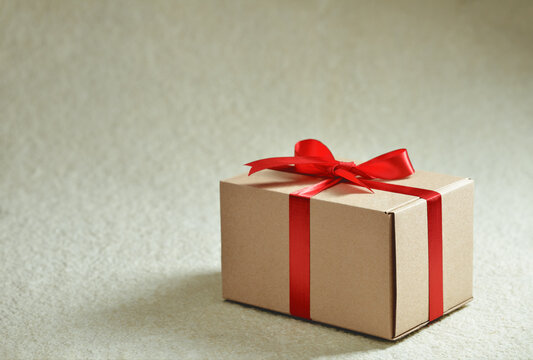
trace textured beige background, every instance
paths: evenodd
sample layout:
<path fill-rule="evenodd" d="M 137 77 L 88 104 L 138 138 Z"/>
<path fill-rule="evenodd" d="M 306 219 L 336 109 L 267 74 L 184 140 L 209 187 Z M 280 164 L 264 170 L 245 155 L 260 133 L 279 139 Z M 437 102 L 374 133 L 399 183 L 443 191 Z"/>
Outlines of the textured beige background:
<path fill-rule="evenodd" d="M 531 215 L 533 168 L 533 1 L 356 2 L 298 1 L 227 2 L 73 1 L 1 1 L 0 16 L 0 357 L 10 359 L 41 358 L 308 358 L 379 359 L 414 358 L 513 359 L 533 357 L 532 302 L 533 244 Z M 475 235 L 475 300 L 470 306 L 395 344 L 287 318 L 221 301 L 218 180 L 244 171 L 241 164 L 265 156 L 289 154 L 295 141 L 309 136 L 324 140 L 338 156 L 363 159 L 403 145 L 408 148 L 416 168 L 474 177 L 476 181 Z"/>

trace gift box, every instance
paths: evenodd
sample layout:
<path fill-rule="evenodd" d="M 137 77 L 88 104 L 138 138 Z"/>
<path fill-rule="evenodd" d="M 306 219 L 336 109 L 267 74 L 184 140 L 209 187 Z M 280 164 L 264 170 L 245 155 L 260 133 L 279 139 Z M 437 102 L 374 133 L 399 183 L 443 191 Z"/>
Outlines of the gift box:
<path fill-rule="evenodd" d="M 472 179 L 414 170 L 405 149 L 396 150 L 361 164 L 336 160 L 326 146 L 314 139 L 297 142 L 294 156 L 264 159 L 250 163 L 250 172 L 220 182 L 223 298 L 326 324 L 395 341 L 472 300 L 473 250 L 473 183 Z"/>

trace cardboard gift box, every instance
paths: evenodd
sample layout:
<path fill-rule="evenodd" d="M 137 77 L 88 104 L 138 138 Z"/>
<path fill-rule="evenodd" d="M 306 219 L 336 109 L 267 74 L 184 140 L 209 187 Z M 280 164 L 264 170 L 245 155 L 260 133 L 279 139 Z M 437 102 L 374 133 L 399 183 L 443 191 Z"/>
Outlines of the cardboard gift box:
<path fill-rule="evenodd" d="M 250 176 L 243 174 L 220 182 L 223 298 L 391 340 L 396 340 L 472 300 L 473 250 L 473 183 L 471 179 L 416 170 L 409 176 L 394 180 L 380 180 L 368 175 L 368 169 L 360 171 L 355 164 L 334 161 L 336 165 L 329 167 L 327 181 L 335 181 L 317 193 L 301 197 L 302 189 L 312 189 L 325 180 L 315 174 L 300 174 L 294 166 L 282 168 L 276 163 L 275 170 L 265 169 Z M 373 191 L 349 182 L 340 168 L 349 171 Z M 326 175 L 324 162 L 314 166 Z M 316 153 L 311 156 L 302 156 L 308 165 Z M 296 157 L 287 157 L 289 164 L 297 163 Z M 412 195 L 410 189 L 421 190 L 422 194 Z M 425 196 L 423 191 L 436 195 L 437 199 Z"/>

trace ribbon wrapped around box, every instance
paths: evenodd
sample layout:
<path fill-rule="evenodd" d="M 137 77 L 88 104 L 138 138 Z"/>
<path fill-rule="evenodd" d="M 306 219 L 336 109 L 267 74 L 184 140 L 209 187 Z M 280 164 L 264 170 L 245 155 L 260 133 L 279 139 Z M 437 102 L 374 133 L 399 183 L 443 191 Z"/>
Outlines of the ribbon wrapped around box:
<path fill-rule="evenodd" d="M 414 170 L 406 150 L 395 150 L 360 164 L 336 160 L 328 148 L 318 140 L 302 140 L 296 144 L 294 156 L 262 159 L 249 163 L 250 172 L 221 182 L 222 277 L 224 298 L 392 340 L 397 339 L 463 305 L 472 299 L 472 261 L 473 183 L 471 179 Z"/>

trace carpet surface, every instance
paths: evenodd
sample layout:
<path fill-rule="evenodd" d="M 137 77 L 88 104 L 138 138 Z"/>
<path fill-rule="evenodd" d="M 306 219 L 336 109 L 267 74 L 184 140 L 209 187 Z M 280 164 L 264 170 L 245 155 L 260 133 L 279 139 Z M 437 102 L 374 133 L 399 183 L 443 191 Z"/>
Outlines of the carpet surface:
<path fill-rule="evenodd" d="M 371 1 L 129 1 L 1 1 L 0 9 L 0 359 L 66 359 L 89 358 L 138 359 L 310 359 L 533 359 L 532 279 L 533 231 L 531 214 L 533 175 L 533 3 L 529 1 Z M 408 148 L 415 168 L 472 177 L 476 182 L 475 217 L 474 301 L 470 305 L 396 343 L 305 322 L 223 301 L 221 295 L 218 181 L 245 171 L 244 163 L 263 157 L 289 155 L 297 139 L 320 138 L 341 158 L 365 159 L 402 146 Z"/>

